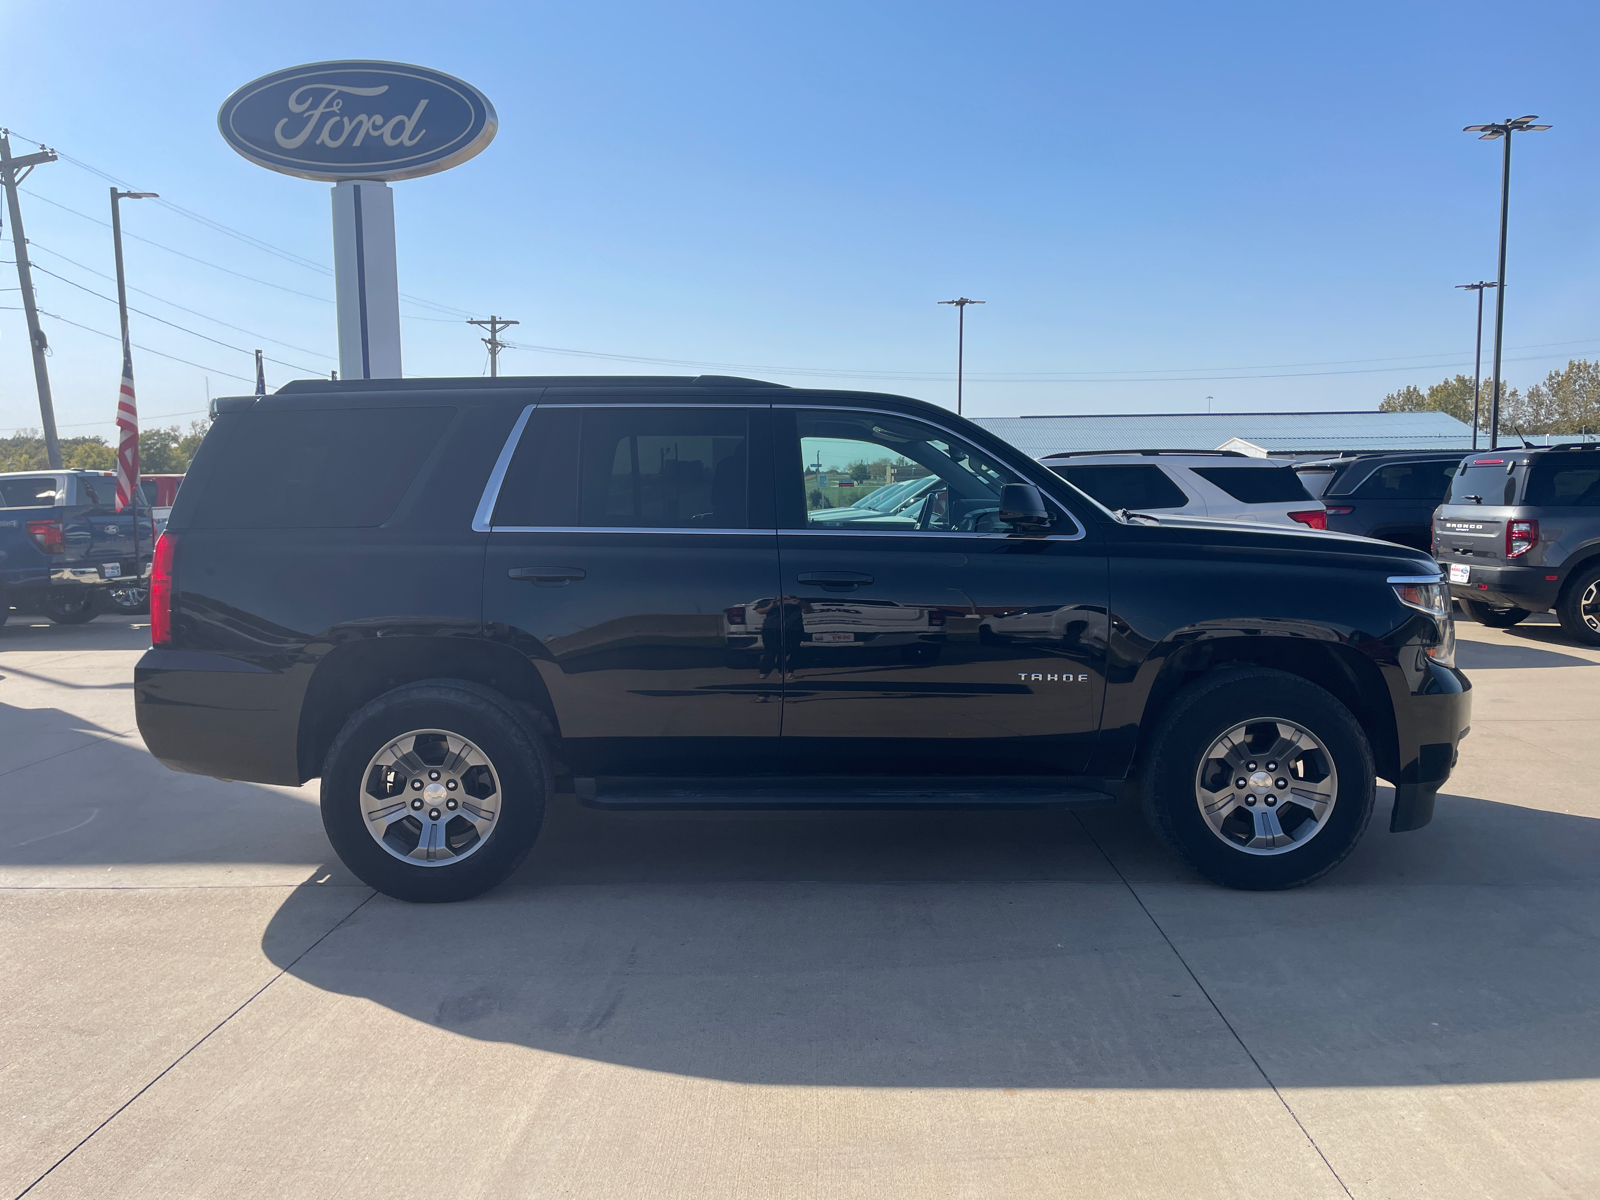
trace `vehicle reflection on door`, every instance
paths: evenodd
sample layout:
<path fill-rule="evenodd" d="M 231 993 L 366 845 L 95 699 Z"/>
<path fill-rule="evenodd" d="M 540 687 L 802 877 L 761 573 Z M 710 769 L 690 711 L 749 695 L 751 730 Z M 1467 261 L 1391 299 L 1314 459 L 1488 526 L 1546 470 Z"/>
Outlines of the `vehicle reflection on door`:
<path fill-rule="evenodd" d="M 724 628 L 729 650 L 759 654 L 762 679 L 777 666 L 785 677 L 797 669 L 934 662 L 947 639 L 946 622 L 950 611 L 945 608 L 902 604 L 891 600 L 855 597 L 804 597 L 791 595 L 763 598 L 724 610 Z"/>

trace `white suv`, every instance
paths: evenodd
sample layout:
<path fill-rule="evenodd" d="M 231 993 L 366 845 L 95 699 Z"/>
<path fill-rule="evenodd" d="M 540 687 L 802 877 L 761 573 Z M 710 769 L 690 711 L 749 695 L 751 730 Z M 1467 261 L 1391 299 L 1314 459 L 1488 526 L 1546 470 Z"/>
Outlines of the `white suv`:
<path fill-rule="evenodd" d="M 1326 528 L 1326 508 L 1309 493 L 1291 466 L 1229 451 L 1140 450 L 1115 452 L 1057 453 L 1039 460 L 1110 510 L 1206 517 L 1257 524 L 1303 526 L 1320 530 Z"/>

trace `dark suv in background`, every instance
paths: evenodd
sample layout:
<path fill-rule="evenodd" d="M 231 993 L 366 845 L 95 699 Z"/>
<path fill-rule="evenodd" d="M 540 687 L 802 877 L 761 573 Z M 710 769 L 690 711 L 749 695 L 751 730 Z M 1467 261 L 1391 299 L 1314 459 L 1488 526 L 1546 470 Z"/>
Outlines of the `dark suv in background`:
<path fill-rule="evenodd" d="M 175 501 L 152 573 L 152 643 L 134 674 L 138 727 L 153 754 L 172 769 L 288 786 L 321 776 L 323 821 L 338 855 L 371 886 L 412 901 L 461 899 L 499 883 L 531 849 L 552 789 L 609 807 L 1002 807 L 1109 803 L 1128 785 L 1157 833 L 1211 879 L 1242 888 L 1292 887 L 1320 876 L 1349 854 L 1373 814 L 1376 775 L 1396 784 L 1391 831 L 1426 825 L 1470 718 L 1469 683 L 1455 667 L 1451 606 L 1435 562 L 1414 550 L 1314 531 L 1112 512 L 983 429 L 930 404 L 892 396 L 799 390 L 748 380 L 699 377 L 296 382 L 267 397 L 217 401 L 218 412 Z M 919 479 L 917 503 L 888 519 L 838 523 L 822 480 L 857 463 L 872 480 Z"/>
<path fill-rule="evenodd" d="M 1587 645 L 1600 645 L 1600 447 L 1593 444 L 1498 450 L 1472 454 L 1462 461 L 1446 503 L 1438 509 L 1433 526 L 1435 559 L 1449 571 L 1451 591 L 1467 613 L 1486 625 L 1509 628 L 1533 613 L 1554 610 L 1566 634 Z"/>
<path fill-rule="evenodd" d="M 1408 451 L 1354 454 L 1297 463 L 1294 468 L 1309 492 L 1326 505 L 1326 529 L 1390 541 L 1426 552 L 1431 549 L 1433 513 L 1449 493 L 1450 484 L 1465 451 Z"/>

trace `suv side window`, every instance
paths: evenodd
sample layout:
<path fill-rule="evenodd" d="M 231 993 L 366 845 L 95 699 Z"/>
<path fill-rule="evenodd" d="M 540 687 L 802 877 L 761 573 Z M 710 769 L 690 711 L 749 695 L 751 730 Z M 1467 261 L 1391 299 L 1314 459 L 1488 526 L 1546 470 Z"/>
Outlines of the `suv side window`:
<path fill-rule="evenodd" d="M 1071 483 L 1114 512 L 1120 509 L 1138 510 L 1183 508 L 1189 504 L 1189 498 L 1158 465 L 1146 464 L 1107 464 L 1078 466 L 1067 464 L 1052 468 Z"/>
<path fill-rule="evenodd" d="M 743 408 L 613 407 L 536 409 L 530 417 L 502 484 L 492 522 L 496 528 L 654 528 L 749 529 L 749 415 Z"/>
<path fill-rule="evenodd" d="M 905 416 L 842 410 L 804 410 L 796 413 L 800 463 L 789 464 L 784 486 L 792 490 L 797 482 L 804 496 L 780 496 L 784 527 L 872 532 L 983 533 L 1008 531 L 997 519 L 1001 486 L 1023 481 L 1013 470 L 939 429 Z"/>
<path fill-rule="evenodd" d="M 1543 455 L 1536 459 L 1526 486 L 1524 503 L 1531 506 L 1556 507 L 1600 507 L 1600 453 L 1580 456 L 1562 457 Z"/>
<path fill-rule="evenodd" d="M 1193 467 L 1194 473 L 1218 487 L 1234 499 L 1244 503 L 1276 503 L 1306 501 L 1313 499 L 1292 467 Z"/>
<path fill-rule="evenodd" d="M 1378 468 L 1354 490 L 1353 497 L 1360 498 L 1407 499 L 1442 501 L 1449 491 L 1450 483 L 1459 465 L 1459 460 L 1442 460 L 1438 461 L 1393 463 Z"/>

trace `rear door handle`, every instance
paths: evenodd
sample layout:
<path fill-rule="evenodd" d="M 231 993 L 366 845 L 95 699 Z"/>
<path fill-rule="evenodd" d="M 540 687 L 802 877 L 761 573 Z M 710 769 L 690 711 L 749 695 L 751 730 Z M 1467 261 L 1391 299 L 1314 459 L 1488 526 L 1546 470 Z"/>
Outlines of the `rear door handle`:
<path fill-rule="evenodd" d="M 573 581 L 581 581 L 587 577 L 583 569 L 572 567 L 550 566 L 529 566 L 512 568 L 508 572 L 508 578 L 518 581 L 529 581 L 540 586 L 564 586 Z"/>
<path fill-rule="evenodd" d="M 849 590 L 859 586 L 872 584 L 875 580 L 872 575 L 858 572 L 842 571 L 802 572 L 797 577 L 800 583 L 819 586 L 829 590 Z"/>

